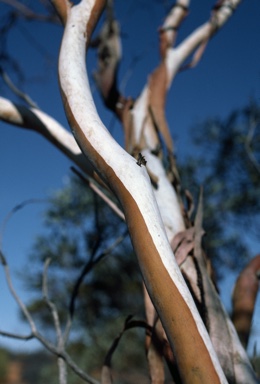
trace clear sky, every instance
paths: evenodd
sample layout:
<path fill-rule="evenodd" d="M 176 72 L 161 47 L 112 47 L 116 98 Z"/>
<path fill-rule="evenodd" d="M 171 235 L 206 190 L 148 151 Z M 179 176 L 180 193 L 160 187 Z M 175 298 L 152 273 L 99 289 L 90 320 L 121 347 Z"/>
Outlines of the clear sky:
<path fill-rule="evenodd" d="M 167 117 L 174 137 L 178 157 L 183 158 L 193 149 L 189 139 L 189 130 L 196 123 L 210 116 L 226 117 L 233 109 L 245 106 L 252 96 L 259 102 L 260 94 L 260 0 L 244 0 L 228 23 L 210 42 L 202 60 L 196 68 L 179 74 L 171 88 L 167 103 Z M 32 198 L 44 199 L 68 180 L 70 162 L 44 139 L 33 132 L 16 128 L 0 122 L 0 172 L 1 176 L 0 193 L 0 224 L 15 205 Z M 16 58 L 25 76 L 23 88 L 43 111 L 53 116 L 66 127 L 68 127 L 64 114 L 59 92 L 57 77 L 57 60 L 62 31 L 61 26 L 32 22 L 26 23 L 21 20 L 8 36 L 7 47 L 9 54 Z M 158 62 L 158 41 L 157 28 L 161 25 L 165 12 L 165 8 L 170 2 L 152 0 L 126 1 L 116 0 L 116 14 L 121 22 L 123 53 L 123 60 L 120 69 L 120 85 L 126 96 L 137 97 L 146 82 L 147 77 Z M 10 221 L 4 233 L 3 249 L 8 259 L 15 284 L 24 299 L 28 299 L 28 292 L 23 291 L 17 275 L 27 268 L 33 268 L 25 261 L 34 239 L 41 230 L 45 204 L 32 204 L 17 213 Z M 8 294 L 2 272 L 0 270 L 0 329 L 18 332 L 24 329 L 17 316 L 17 307 Z M 178 37 L 178 42 L 207 19 L 213 2 L 201 0 L 192 2 L 189 16 L 185 21 Z M 111 114 L 104 109 L 95 88 L 94 95 L 98 109 L 106 126 L 110 126 L 113 121 Z M 225 280 L 222 290 L 224 298 L 230 297 L 234 276 Z M 0 339 L 0 344 L 11 345 L 17 350 L 28 348 L 26 343 Z M 1 96 L 8 97 L 14 101 L 18 100 L 1 82 Z M 91 52 L 88 60 L 89 74 L 93 73 L 95 62 L 95 53 Z M 0 3 L 0 21 L 4 22 L 9 6 Z M 17 76 L 10 70 L 9 74 L 16 83 Z M 131 67 L 132 71 L 125 86 L 126 75 Z M 139 58 L 133 68 L 133 57 Z M 256 336 L 260 341 L 260 324 L 258 323 L 259 332 Z M 34 1 L 35 9 L 39 9 L 38 2 Z M 255 254 L 260 249 L 254 248 L 251 254 Z M 10 67 L 0 63 L 7 71 Z"/>

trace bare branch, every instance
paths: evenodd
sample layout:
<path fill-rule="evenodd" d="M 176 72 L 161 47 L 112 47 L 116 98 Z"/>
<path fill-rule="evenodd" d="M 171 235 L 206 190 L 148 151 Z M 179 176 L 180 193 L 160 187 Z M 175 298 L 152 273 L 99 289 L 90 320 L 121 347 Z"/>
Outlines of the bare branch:
<path fill-rule="evenodd" d="M 149 331 L 151 331 L 151 327 L 143 320 L 133 320 L 131 315 L 126 318 L 124 326 L 122 330 L 112 343 L 105 357 L 104 364 L 102 368 L 101 379 L 101 384 L 111 384 L 112 382 L 110 368 L 111 370 L 112 359 L 113 355 L 117 348 L 122 337 L 126 331 L 133 328 L 140 327 L 145 329 Z"/>
<path fill-rule="evenodd" d="M 84 180 L 89 186 L 93 190 L 107 203 L 116 214 L 124 220 L 124 216 L 122 212 L 109 196 L 112 192 L 107 190 L 108 193 L 105 193 L 101 190 L 107 187 L 101 179 L 95 174 L 92 166 L 85 156 L 83 155 L 72 134 L 69 132 L 54 119 L 45 113 L 35 108 L 27 108 L 23 106 L 15 104 L 4 98 L 0 97 L 0 119 L 10 124 L 12 124 L 22 128 L 34 130 L 42 135 L 72 160 L 84 173 Z M 73 171 L 77 173 L 74 167 Z M 97 184 L 96 183 L 100 184 L 100 188 Z"/>
<path fill-rule="evenodd" d="M 0 335 L 2 336 L 11 338 L 19 340 L 25 340 L 27 341 L 33 339 L 35 337 L 32 333 L 28 335 L 21 335 L 9 332 L 1 331 L 0 330 Z"/>
<path fill-rule="evenodd" d="M 2 251 L 0 249 L 1 259 L 6 261 L 2 263 L 4 270 L 7 283 L 7 284 L 12 295 L 22 312 L 29 324 L 33 335 L 34 334 L 36 333 L 36 326 L 28 310 L 16 292 L 13 286 L 8 265 Z"/>
<path fill-rule="evenodd" d="M 85 172 L 93 177 L 93 169 L 91 165 L 82 154 L 81 151 L 72 135 L 54 119 L 45 113 L 35 108 L 27 108 L 21 105 L 16 104 L 4 98 L 0 97 L 0 119 L 8 123 L 24 128 L 30 129 L 39 133 L 42 135 L 59 149 L 66 155 Z"/>
<path fill-rule="evenodd" d="M 51 262 L 51 258 L 47 258 L 44 264 L 43 279 L 42 285 L 43 297 L 43 298 L 50 310 L 51 314 L 53 318 L 53 322 L 54 324 L 57 337 L 57 340 L 59 348 L 62 347 L 63 342 L 62 338 L 62 334 L 60 324 L 58 312 L 55 304 L 49 299 L 48 288 L 47 276 L 48 272 L 48 268 Z"/>
<path fill-rule="evenodd" d="M 95 258 L 95 254 L 92 254 L 89 260 L 85 265 L 78 277 L 75 283 L 71 296 L 69 307 L 69 314 L 64 335 L 64 343 L 66 343 L 66 341 L 69 335 L 71 327 L 75 309 L 75 302 L 81 285 L 88 273 L 103 259 L 107 256 L 125 239 L 128 234 L 127 230 L 120 236 L 109 246 Z"/>
<path fill-rule="evenodd" d="M 58 357 L 58 361 L 60 384 L 66 384 L 67 382 L 66 364 L 68 364 L 74 372 L 86 381 L 92 384 L 98 384 L 98 382 L 85 373 L 77 366 L 66 352 L 64 348 L 67 336 L 63 338 L 59 320 L 58 312 L 55 304 L 51 302 L 48 295 L 47 272 L 50 261 L 48 258 L 45 263 L 43 275 L 43 296 L 50 310 L 52 315 L 57 336 L 57 347 L 56 347 L 40 334 L 37 330 L 36 324 L 27 308 L 17 293 L 13 285 L 7 261 L 1 249 L 2 245 L 0 240 L 0 262 L 3 267 L 8 287 L 18 306 L 27 320 L 31 330 L 31 334 L 27 335 L 21 335 L 10 332 L 0 331 L 0 335 L 21 340 L 30 340 L 34 338 L 38 340 L 43 346 Z M 20 204 L 13 208 L 3 222 L 0 235 L 3 236 L 3 232 L 7 223 L 12 215 L 27 204 L 38 202 L 38 199 L 31 199 Z"/>
<path fill-rule="evenodd" d="M 166 58 L 166 62 L 168 77 L 168 87 L 169 87 L 173 79 L 181 67 L 184 62 L 192 53 L 198 49 L 197 54 L 195 54 L 193 64 L 197 63 L 200 59 L 205 48 L 207 42 L 228 20 L 232 15 L 234 11 L 238 6 L 242 0 L 222 0 L 216 3 L 218 4 L 213 9 L 212 15 L 208 22 L 207 22 L 198 28 L 193 32 L 181 43 L 175 48 L 169 50 Z"/>
<path fill-rule="evenodd" d="M 66 363 L 64 359 L 59 357 L 58 360 L 59 377 L 59 384 L 67 384 L 67 370 Z"/>
<path fill-rule="evenodd" d="M 55 304 L 49 299 L 48 290 L 48 284 L 47 280 L 48 268 L 51 261 L 49 257 L 45 262 L 43 276 L 43 281 L 42 285 L 43 295 L 44 300 L 49 308 L 52 315 L 55 329 L 57 337 L 57 342 L 58 350 L 60 351 L 64 350 L 65 342 L 62 333 L 59 318 L 58 311 Z M 59 380 L 59 384 L 67 384 L 67 369 L 65 361 L 60 357 L 58 357 Z"/>
<path fill-rule="evenodd" d="M 109 191 L 105 191 L 107 192 L 106 194 L 102 191 L 101 187 L 98 186 L 94 183 L 88 178 L 86 178 L 86 176 L 81 174 L 76 168 L 72 166 L 71 169 L 76 175 L 80 177 L 80 179 L 84 181 L 104 202 L 106 202 L 108 206 L 112 209 L 114 213 L 118 215 L 121 219 L 125 221 L 125 217 L 121 209 L 113 202 L 112 197 L 112 196 L 109 197 L 107 193 L 109 193 Z"/>
<path fill-rule="evenodd" d="M 20 1 L 14 0 L 0 0 L 0 2 L 4 3 L 12 7 L 18 11 L 20 15 L 24 17 L 29 20 L 33 20 L 44 21 L 44 22 L 48 21 L 52 22 L 56 22 L 58 21 L 57 17 L 53 14 L 49 15 L 40 14 L 36 13 Z"/>
<path fill-rule="evenodd" d="M 0 331 L 0 335 L 8 337 L 12 337 L 16 339 L 25 340 L 30 340 L 35 338 L 48 350 L 59 358 L 63 359 L 74 372 L 87 382 L 91 384 L 99 384 L 99 382 L 94 379 L 77 366 L 77 365 L 65 351 L 63 344 L 56 347 L 45 338 L 38 332 L 35 324 L 32 317 L 24 304 L 16 292 L 13 286 L 9 270 L 9 267 L 1 249 L 0 250 L 0 260 L 3 266 L 8 286 L 11 293 L 22 312 L 29 324 L 32 332 L 30 335 L 24 336 L 2 331 Z M 59 365 L 61 366 L 60 377 L 62 380 L 66 379 L 65 374 L 64 368 L 64 364 L 59 361 Z M 66 384 L 66 381 L 61 381 L 62 384 Z"/>
<path fill-rule="evenodd" d="M 161 57 L 164 59 L 167 53 L 167 50 L 173 46 L 177 37 L 177 33 L 183 20 L 184 20 L 188 13 L 188 8 L 190 1 L 188 0 L 178 0 L 173 6 L 165 19 L 164 23 L 159 30 L 160 36 L 160 49 Z"/>
<path fill-rule="evenodd" d="M 0 73 L 1 73 L 3 79 L 10 89 L 18 96 L 27 103 L 30 107 L 34 108 L 38 108 L 37 104 L 31 99 L 29 95 L 26 94 L 17 88 L 12 81 L 6 72 L 2 69 L 0 69 Z"/>

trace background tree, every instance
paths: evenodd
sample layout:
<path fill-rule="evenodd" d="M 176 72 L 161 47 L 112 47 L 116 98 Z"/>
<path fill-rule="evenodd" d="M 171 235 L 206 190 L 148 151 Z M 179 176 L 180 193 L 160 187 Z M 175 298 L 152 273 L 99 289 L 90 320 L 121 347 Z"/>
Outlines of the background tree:
<path fill-rule="evenodd" d="M 49 329 L 49 337 L 53 337 L 53 323 L 51 315 L 42 298 L 42 268 L 44 261 L 50 257 L 52 261 L 49 268 L 48 281 L 50 291 L 59 311 L 64 327 L 66 323 L 68 309 L 74 313 L 74 326 L 76 330 L 73 339 L 75 353 L 78 345 L 78 358 L 82 356 L 84 343 L 91 348 L 91 354 L 87 354 L 87 360 L 86 369 L 99 368 L 106 353 L 109 345 L 118 332 L 125 320 L 130 314 L 143 317 L 143 306 L 141 276 L 128 238 L 125 224 L 111 210 L 105 203 L 94 194 L 86 190 L 86 184 L 79 179 L 74 177 L 66 188 L 56 193 L 50 201 L 45 217 L 46 229 L 45 233 L 37 238 L 34 245 L 29 260 L 34 266 L 33 271 L 29 271 L 21 277 L 29 291 L 38 292 L 38 297 L 31 302 L 28 307 L 38 321 L 40 326 Z M 127 338 L 128 347 L 123 356 L 118 355 L 117 368 L 126 370 L 130 360 L 135 365 L 138 361 L 140 369 L 144 363 L 144 352 L 142 346 L 143 332 L 132 332 L 132 336 Z M 82 280 L 81 285 L 77 285 L 80 276 Z M 102 340 L 98 337 L 103 334 Z M 76 298 L 72 302 L 71 297 Z"/>
<path fill-rule="evenodd" d="M 210 254 L 217 273 L 222 275 L 226 267 L 232 270 L 241 269 L 252 256 L 250 247 L 251 243 L 257 241 L 257 231 L 259 219 L 258 201 L 259 189 L 259 165 L 260 161 L 259 146 L 259 106 L 256 101 L 252 100 L 244 108 L 234 111 L 225 119 L 211 118 L 193 127 L 191 131 L 196 149 L 196 156 L 189 158 L 181 164 L 183 184 L 192 191 L 192 196 L 196 196 L 200 185 L 204 186 L 204 226 L 207 236 L 206 243 L 207 250 Z M 227 224 L 228 230 L 222 224 L 224 220 Z M 242 231 L 245 236 L 240 236 Z M 250 232 L 245 230 L 251 228 Z"/>

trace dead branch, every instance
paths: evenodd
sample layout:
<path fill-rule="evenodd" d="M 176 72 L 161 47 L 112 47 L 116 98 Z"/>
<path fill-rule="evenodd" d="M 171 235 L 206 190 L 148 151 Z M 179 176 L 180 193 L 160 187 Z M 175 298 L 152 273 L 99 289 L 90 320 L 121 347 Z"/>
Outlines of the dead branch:
<path fill-rule="evenodd" d="M 8 5 L 18 11 L 20 15 L 29 20 L 34 20 L 46 22 L 53 22 L 57 23 L 59 21 L 57 17 L 54 13 L 49 15 L 41 14 L 35 12 L 27 6 L 20 1 L 16 0 L 0 0 L 0 2 L 4 3 Z"/>
<path fill-rule="evenodd" d="M 49 264 L 51 263 L 51 259 L 49 258 L 45 261 L 44 265 L 43 278 L 42 287 L 43 295 L 43 299 L 46 303 L 51 313 L 56 334 L 57 338 L 57 345 L 59 350 L 62 350 L 64 347 L 64 342 L 60 324 L 58 311 L 56 306 L 49 298 L 47 277 Z M 62 384 L 67 384 L 67 368 L 65 363 L 63 359 L 59 357 L 58 357 L 59 379 L 59 383 Z"/>
<path fill-rule="evenodd" d="M 0 69 L 0 73 L 3 79 L 9 88 L 19 97 L 27 103 L 29 107 L 36 108 L 38 108 L 37 104 L 30 98 L 30 96 L 23 92 L 19 89 L 17 88 L 8 75 L 3 69 Z"/>
<path fill-rule="evenodd" d="M 18 335 L 10 332 L 0 331 L 0 335 L 7 337 L 14 337 L 15 339 L 26 340 L 30 340 L 34 338 L 38 340 L 46 349 L 58 357 L 58 359 L 62 359 L 77 375 L 87 382 L 91 384 L 99 384 L 99 382 L 94 379 L 89 375 L 79 368 L 75 362 L 71 358 L 67 353 L 64 348 L 63 343 L 56 346 L 48 341 L 37 329 L 36 325 L 32 317 L 27 308 L 17 293 L 13 285 L 7 261 L 1 249 L 0 250 L 0 261 L 3 267 L 8 287 L 18 306 L 21 310 L 31 328 L 31 334 L 27 335 L 28 336 Z M 62 362 L 63 368 L 60 375 L 60 379 L 64 380 L 64 366 Z M 65 384 L 67 381 L 60 381 L 60 383 Z M 54 310 L 53 314 L 56 319 L 56 314 Z M 51 309 L 53 312 L 53 307 L 51 304 Z M 60 366 L 60 360 L 59 363 Z"/>
<path fill-rule="evenodd" d="M 75 308 L 75 304 L 79 291 L 80 287 L 88 273 L 90 273 L 97 264 L 106 257 L 125 239 L 128 234 L 127 230 L 120 236 L 110 245 L 102 252 L 97 256 L 96 255 L 98 248 L 90 255 L 90 258 L 83 268 L 75 282 L 72 292 L 70 300 L 69 309 L 69 314 L 64 334 L 65 343 L 69 335 L 72 324 Z"/>
<path fill-rule="evenodd" d="M 130 315 L 126 318 L 124 326 L 122 330 L 114 340 L 111 345 L 105 357 L 101 375 L 101 384 L 112 384 L 112 376 L 111 371 L 112 359 L 113 355 L 117 348 L 122 337 L 127 330 L 132 329 L 137 327 L 140 328 L 140 327 L 145 329 L 151 332 L 151 327 L 143 320 L 135 320 L 134 321 L 133 316 Z"/>

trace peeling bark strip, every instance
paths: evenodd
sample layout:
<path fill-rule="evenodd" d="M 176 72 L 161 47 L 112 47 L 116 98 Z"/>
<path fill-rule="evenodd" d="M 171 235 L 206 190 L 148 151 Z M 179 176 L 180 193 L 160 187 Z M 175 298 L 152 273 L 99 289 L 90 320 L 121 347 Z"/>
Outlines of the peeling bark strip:
<path fill-rule="evenodd" d="M 246 348 L 249 340 L 250 332 L 252 325 L 252 320 L 255 307 L 255 304 L 260 285 L 258 275 L 260 271 L 260 255 L 256 255 L 247 265 L 243 270 L 237 280 L 235 284 L 232 300 L 233 307 L 232 314 L 232 320 L 237 331 L 243 346 Z"/>
<path fill-rule="evenodd" d="M 76 139 L 83 152 L 89 159 L 99 174 L 112 189 L 122 204 L 132 241 L 142 272 L 146 286 L 162 322 L 176 357 L 183 383 L 190 384 L 227 383 L 214 351 L 207 333 L 173 256 L 161 219 L 158 207 L 151 187 L 150 180 L 145 167 L 137 167 L 135 159 L 124 151 L 113 139 L 99 118 L 90 91 L 85 65 L 85 49 L 88 44 L 90 35 L 105 2 L 101 0 L 83 0 L 78 4 L 68 9 L 67 20 L 60 53 L 59 64 L 59 74 L 61 91 L 67 116 Z"/>

